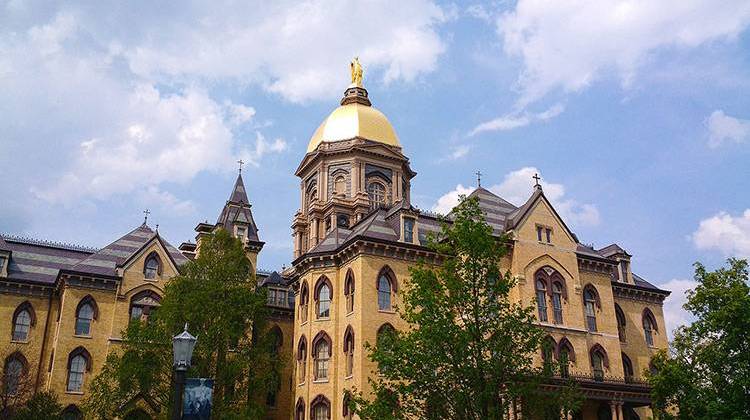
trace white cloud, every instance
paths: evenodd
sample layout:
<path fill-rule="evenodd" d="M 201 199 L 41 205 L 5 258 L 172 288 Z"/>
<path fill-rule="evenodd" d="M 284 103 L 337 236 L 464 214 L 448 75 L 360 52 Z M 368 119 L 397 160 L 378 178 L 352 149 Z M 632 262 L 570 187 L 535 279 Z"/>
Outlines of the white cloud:
<path fill-rule="evenodd" d="M 503 40 L 503 46 L 507 55 L 521 58 L 524 67 L 518 79 L 519 98 L 518 105 L 522 108 L 556 90 L 566 93 L 580 91 L 606 75 L 613 75 L 619 78 L 625 88 L 632 83 L 640 67 L 658 51 L 667 48 L 693 48 L 709 42 L 735 39 L 750 23 L 750 3 L 744 0 L 731 0 L 718 4 L 711 0 L 653 1 L 623 0 L 575 0 L 571 1 L 519 0 L 514 10 L 505 13 L 497 19 L 497 30 Z"/>
<path fill-rule="evenodd" d="M 600 224 L 600 217 L 598 209 L 592 204 L 580 203 L 574 199 L 565 196 L 565 187 L 561 184 L 550 183 L 542 179 L 540 183 L 546 196 L 553 205 L 565 222 L 574 226 L 594 226 Z M 516 206 L 521 206 L 532 195 L 533 175 L 542 173 L 534 167 L 525 167 L 506 174 L 502 182 L 486 188 Z M 465 187 L 459 184 L 455 189 L 443 195 L 431 209 L 436 212 L 446 214 L 457 204 L 460 195 L 468 195 L 476 188 L 472 187 Z"/>
<path fill-rule="evenodd" d="M 439 198 L 435 205 L 432 206 L 431 210 L 438 213 L 443 214 L 447 214 L 458 204 L 460 195 L 468 195 L 476 188 L 469 186 L 471 187 L 465 187 L 461 184 L 458 184 L 455 189 L 445 194 Z"/>
<path fill-rule="evenodd" d="M 561 114 L 564 110 L 563 104 L 556 104 L 548 109 L 540 113 L 517 112 L 511 113 L 477 125 L 470 133 L 470 136 L 489 131 L 507 131 L 527 126 L 534 122 L 542 122 L 547 121 Z"/>
<path fill-rule="evenodd" d="M 366 9 L 347 1 L 308 0 L 304 2 L 282 1 L 273 3 L 253 1 L 235 4 L 232 12 L 207 4 L 192 4 L 165 18 L 171 22 L 167 25 L 135 25 L 135 33 L 123 41 L 123 54 L 133 72 L 141 76 L 158 80 L 188 79 L 217 80 L 235 80 L 241 83 L 256 83 L 290 101 L 298 102 L 338 96 L 349 83 L 348 62 L 357 54 L 365 66 L 366 77 L 378 78 L 387 83 L 400 80 L 411 81 L 421 74 L 433 70 L 446 47 L 436 28 L 449 18 L 448 13 L 429 0 L 398 1 L 388 0 L 367 3 Z"/>
<path fill-rule="evenodd" d="M 721 110 L 715 110 L 708 118 L 706 122 L 709 134 L 709 147 L 716 148 L 723 144 L 732 142 L 737 143 L 741 143 L 750 139 L 750 120 L 745 120 L 728 116 Z"/>
<path fill-rule="evenodd" d="M 260 132 L 256 132 L 256 136 L 254 148 L 248 150 L 248 148 L 241 150 L 240 157 L 242 160 L 255 166 L 259 166 L 262 157 L 269 153 L 280 153 L 286 151 L 288 147 L 287 143 L 283 139 L 279 138 L 274 139 L 272 142 L 267 141 L 263 135 Z"/>
<path fill-rule="evenodd" d="M 686 292 L 691 289 L 695 288 L 698 284 L 694 280 L 678 279 L 674 279 L 657 286 L 664 290 L 670 290 L 672 293 L 665 299 L 663 308 L 667 331 L 670 339 L 673 337 L 673 332 L 678 327 L 692 323 L 693 319 L 692 315 L 681 307 L 687 302 Z"/>
<path fill-rule="evenodd" d="M 146 188 L 138 194 L 138 200 L 148 208 L 159 207 L 161 214 L 175 214 L 179 216 L 192 216 L 196 214 L 196 209 L 194 203 L 189 200 L 181 200 L 169 192 L 164 191 L 160 191 L 157 187 L 152 185 Z M 154 213 L 154 221 L 158 223 L 158 213 Z"/>
<path fill-rule="evenodd" d="M 743 258 L 750 257 L 750 209 L 746 209 L 742 215 L 733 216 L 725 212 L 721 212 L 709 218 L 702 220 L 697 229 L 691 236 L 693 243 L 698 249 L 707 250 L 718 250 L 726 256 L 735 256 Z"/>
<path fill-rule="evenodd" d="M 451 146 L 448 153 L 444 156 L 436 160 L 437 163 L 441 163 L 451 161 L 455 161 L 466 157 L 471 150 L 473 146 L 466 144 L 460 144 L 462 145 Z"/>

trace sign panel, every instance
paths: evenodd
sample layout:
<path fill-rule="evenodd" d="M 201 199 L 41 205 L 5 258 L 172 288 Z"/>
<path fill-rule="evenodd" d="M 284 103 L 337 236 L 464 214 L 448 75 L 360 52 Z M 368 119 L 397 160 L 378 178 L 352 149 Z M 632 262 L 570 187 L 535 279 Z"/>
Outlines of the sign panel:
<path fill-rule="evenodd" d="M 183 399 L 183 411 L 182 420 L 209 420 L 211 415 L 213 386 L 215 380 L 206 378 L 187 378 L 185 385 Z"/>

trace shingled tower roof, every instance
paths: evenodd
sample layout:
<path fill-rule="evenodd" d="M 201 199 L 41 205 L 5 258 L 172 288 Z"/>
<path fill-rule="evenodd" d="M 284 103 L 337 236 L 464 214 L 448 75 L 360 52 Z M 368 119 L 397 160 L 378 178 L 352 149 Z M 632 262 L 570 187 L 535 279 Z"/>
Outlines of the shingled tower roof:
<path fill-rule="evenodd" d="M 222 227 L 228 231 L 233 233 L 233 225 L 238 224 L 247 225 L 247 240 L 255 242 L 259 242 L 258 230 L 254 220 L 244 184 L 241 174 L 239 173 L 230 196 L 219 216 L 216 223 L 216 227 Z"/>

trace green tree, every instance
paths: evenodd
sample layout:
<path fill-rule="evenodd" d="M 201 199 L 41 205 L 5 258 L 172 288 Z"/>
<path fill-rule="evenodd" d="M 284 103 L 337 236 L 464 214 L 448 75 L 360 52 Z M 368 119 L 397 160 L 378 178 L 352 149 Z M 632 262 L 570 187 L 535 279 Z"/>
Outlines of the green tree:
<path fill-rule="evenodd" d="M 91 385 L 92 391 L 84 407 L 99 418 L 109 418 L 135 396 L 144 395 L 161 407 L 164 413 L 169 411 L 171 394 L 172 364 L 171 336 L 181 331 L 185 322 L 198 338 L 188 376 L 215 378 L 212 418 L 258 418 L 263 416 L 266 392 L 278 384 L 281 361 L 278 355 L 272 352 L 271 337 L 267 334 L 265 290 L 257 287 L 252 267 L 245 254 L 242 243 L 224 230 L 219 231 L 202 239 L 199 256 L 182 267 L 179 275 L 168 282 L 159 310 L 149 318 L 148 323 L 132 322 L 125 332 L 121 351 L 108 357 L 106 365 Z"/>
<path fill-rule="evenodd" d="M 517 281 L 507 272 L 501 273 L 500 267 L 508 252 L 508 238 L 495 238 L 476 200 L 462 197 L 461 202 L 454 210 L 451 223 L 444 223 L 439 237 L 431 239 L 429 247 L 443 257 L 441 266 L 428 265 L 422 262 L 410 269 L 411 279 L 402 289 L 403 306 L 396 310 L 409 325 L 406 331 L 384 330 L 374 345 L 367 344 L 371 359 L 379 365 L 380 374 L 370 381 L 374 391 L 370 399 L 360 392 L 353 395 L 351 407 L 364 419 L 507 419 L 513 404 L 527 416 L 548 416 L 559 418 L 561 410 L 573 410 L 578 402 L 577 393 L 567 384 L 560 384 L 558 390 L 542 389 L 541 385 L 549 379 L 549 370 L 533 366 L 533 356 L 540 352 L 545 332 L 535 325 L 533 310 L 514 301 L 510 294 Z"/>
<path fill-rule="evenodd" d="M 696 263 L 694 277 L 698 284 L 694 290 L 688 292 L 685 307 L 696 319 L 691 325 L 678 328 L 675 332 L 670 354 L 663 350 L 652 359 L 652 372 L 649 377 L 655 407 L 662 418 L 701 419 L 750 419 L 750 288 L 748 284 L 748 265 L 746 260 L 728 259 L 728 266 L 709 272 L 701 263 Z"/>
<path fill-rule="evenodd" d="M 40 419 L 51 420 L 62 420 L 62 407 L 58 401 L 57 396 L 51 392 L 40 392 L 33 395 L 26 403 L 12 418 L 14 420 L 36 420 Z"/>

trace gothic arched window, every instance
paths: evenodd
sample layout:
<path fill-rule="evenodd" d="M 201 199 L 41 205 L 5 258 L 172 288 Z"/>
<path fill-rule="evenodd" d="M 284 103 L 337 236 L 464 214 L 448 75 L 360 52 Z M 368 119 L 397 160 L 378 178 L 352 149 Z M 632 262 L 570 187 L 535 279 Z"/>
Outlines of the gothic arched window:
<path fill-rule="evenodd" d="M 71 404 L 63 410 L 62 415 L 63 420 L 80 420 L 84 418 L 81 412 L 75 405 Z"/>
<path fill-rule="evenodd" d="M 149 318 L 160 305 L 161 297 L 153 291 L 145 290 L 138 293 L 131 298 L 130 309 L 130 321 L 137 320 L 144 323 L 147 323 Z"/>
<path fill-rule="evenodd" d="M 552 298 L 554 321 L 557 324 L 563 324 L 562 294 L 562 285 L 558 282 L 554 282 L 552 285 Z"/>
<path fill-rule="evenodd" d="M 654 332 L 657 331 L 657 326 L 655 318 L 652 312 L 647 308 L 643 311 L 643 326 L 645 338 L 646 342 L 648 346 L 654 346 Z"/>
<path fill-rule="evenodd" d="M 12 340 L 23 342 L 27 341 L 31 326 L 35 323 L 35 314 L 30 302 L 25 301 L 17 307 L 14 313 L 12 321 Z"/>
<path fill-rule="evenodd" d="M 146 259 L 144 265 L 144 277 L 147 279 L 156 279 L 157 275 L 161 274 L 161 264 L 159 256 L 156 252 L 152 252 Z"/>
<path fill-rule="evenodd" d="M 329 367 L 331 352 L 331 342 L 329 337 L 325 333 L 321 333 L 313 343 L 313 357 L 315 362 L 314 367 L 314 380 L 328 380 L 329 372 Z"/>
<path fill-rule="evenodd" d="M 295 415 L 294 420 L 304 420 L 305 418 L 305 405 L 304 400 L 300 397 L 297 402 L 295 410 Z"/>
<path fill-rule="evenodd" d="M 91 366 L 91 356 L 84 348 L 80 347 L 70 353 L 68 360 L 68 366 L 67 391 L 70 392 L 81 392 L 83 387 L 85 372 L 89 371 Z"/>
<path fill-rule="evenodd" d="M 354 278 L 353 274 L 351 270 L 348 270 L 346 278 L 344 288 L 344 292 L 346 299 L 346 307 L 347 313 L 353 312 L 354 308 L 354 297 L 355 285 Z"/>
<path fill-rule="evenodd" d="M 392 292 L 393 286 L 390 278 L 386 271 L 381 271 L 381 272 L 378 278 L 377 288 L 378 292 L 378 304 L 379 310 L 390 311 L 392 307 L 391 302 Z"/>
<path fill-rule="evenodd" d="M 346 330 L 344 337 L 344 353 L 346 357 L 346 371 L 345 369 L 346 376 L 350 376 L 353 374 L 354 354 L 354 334 L 350 325 Z"/>
<path fill-rule="evenodd" d="M 604 368 L 608 366 L 608 361 L 606 353 L 601 345 L 597 344 L 590 350 L 590 356 L 593 376 L 595 380 L 600 381 L 604 380 Z"/>
<path fill-rule="evenodd" d="M 83 298 L 79 303 L 76 312 L 75 335 L 84 336 L 91 336 L 91 325 L 97 314 L 97 307 L 93 298 L 90 295 Z"/>
<path fill-rule="evenodd" d="M 305 382 L 306 378 L 307 354 L 307 345 L 306 340 L 304 334 L 300 339 L 297 350 L 298 376 L 298 381 L 300 384 Z"/>
<path fill-rule="evenodd" d="M 303 282 L 300 288 L 300 297 L 299 301 L 300 309 L 300 319 L 303 324 L 307 321 L 308 313 L 309 290 L 306 282 Z"/>
<path fill-rule="evenodd" d="M 28 364 L 24 356 L 20 352 L 15 352 L 6 358 L 3 373 L 3 391 L 5 395 L 12 396 L 24 391 L 24 377 L 27 371 Z"/>
<path fill-rule="evenodd" d="M 634 371 L 632 363 L 628 356 L 624 353 L 622 353 L 622 360 L 623 366 L 624 378 L 626 382 L 632 382 L 634 375 Z"/>
<path fill-rule="evenodd" d="M 570 363 L 575 360 L 575 354 L 572 346 L 570 342 L 566 337 L 560 340 L 558 347 L 558 362 L 560 366 L 560 376 L 565 378 L 569 377 L 569 373 Z"/>
<path fill-rule="evenodd" d="M 318 396 L 313 401 L 311 405 L 311 420 L 330 420 L 330 402 L 326 398 L 322 396 Z"/>
<path fill-rule="evenodd" d="M 331 297 L 331 287 L 326 277 L 319 279 L 315 290 L 316 298 L 316 310 L 317 318 L 326 318 L 330 317 Z"/>
<path fill-rule="evenodd" d="M 368 184 L 367 189 L 368 196 L 371 204 L 371 208 L 376 208 L 383 207 L 386 203 L 386 190 L 385 186 L 381 182 L 373 181 Z"/>
<path fill-rule="evenodd" d="M 618 331 L 619 341 L 623 343 L 626 342 L 626 319 L 624 313 L 619 305 L 615 303 L 615 311 Z"/>
<path fill-rule="evenodd" d="M 596 314 L 596 306 L 598 306 L 598 296 L 596 290 L 593 286 L 587 285 L 584 289 L 584 307 L 586 319 L 587 330 L 593 332 L 597 331 Z"/>
<path fill-rule="evenodd" d="M 540 322 L 547 322 L 548 318 L 547 316 L 546 293 L 546 283 L 542 280 L 536 280 L 536 301 L 538 309 L 538 316 Z"/>

